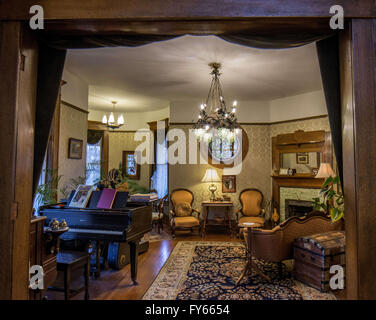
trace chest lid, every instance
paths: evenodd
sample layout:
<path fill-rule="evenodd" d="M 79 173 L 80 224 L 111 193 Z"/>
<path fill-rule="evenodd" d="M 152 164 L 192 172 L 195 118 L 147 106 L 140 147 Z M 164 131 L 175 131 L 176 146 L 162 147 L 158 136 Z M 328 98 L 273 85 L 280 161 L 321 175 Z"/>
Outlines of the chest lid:
<path fill-rule="evenodd" d="M 310 251 L 317 254 L 324 256 L 340 254 L 345 252 L 345 236 L 343 231 L 333 231 L 324 233 L 315 234 L 295 239 L 294 245 L 295 247 Z"/>

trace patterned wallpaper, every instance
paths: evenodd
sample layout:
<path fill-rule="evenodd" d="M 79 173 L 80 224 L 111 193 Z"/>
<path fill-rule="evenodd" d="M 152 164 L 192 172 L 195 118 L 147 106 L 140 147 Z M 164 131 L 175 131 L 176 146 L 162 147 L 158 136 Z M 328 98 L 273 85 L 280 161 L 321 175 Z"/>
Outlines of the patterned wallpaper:
<path fill-rule="evenodd" d="M 118 169 L 121 162 L 122 164 L 122 151 L 134 151 L 140 143 L 139 141 L 134 141 L 134 137 L 135 133 L 131 131 L 127 132 L 118 132 L 109 132 L 109 170 L 114 168 Z M 141 165 L 141 169 L 140 180 L 136 181 L 142 186 L 149 187 L 149 167 L 146 163 L 145 165 Z"/>
<path fill-rule="evenodd" d="M 86 167 L 86 148 L 88 124 L 88 115 L 84 113 L 69 107 L 61 103 L 60 116 L 59 150 L 59 161 L 58 174 L 63 176 L 62 177 L 59 184 L 59 189 L 66 185 L 70 185 L 70 179 L 85 175 Z M 68 159 L 68 154 L 69 138 L 73 138 L 83 140 L 83 150 L 82 159 Z M 61 193 L 59 197 L 62 197 Z"/>
<path fill-rule="evenodd" d="M 322 118 L 267 125 L 243 125 L 243 129 L 246 131 L 249 142 L 249 149 L 245 160 L 244 160 L 241 174 L 236 176 L 236 193 L 225 194 L 231 198 L 235 206 L 234 213 L 241 207 L 238 200 L 240 192 L 246 188 L 256 188 L 262 191 L 264 196 L 264 207 L 268 207 L 269 202 L 272 194 L 272 182 L 271 175 L 272 165 L 271 160 L 272 156 L 271 141 L 271 137 L 285 133 L 291 133 L 297 130 L 311 131 L 318 130 L 330 131 L 328 118 Z M 210 193 L 208 190 L 208 184 L 201 182 L 207 168 L 212 167 L 209 165 L 184 165 L 178 164 L 169 166 L 169 184 L 170 192 L 177 188 L 188 188 L 194 193 L 195 199 L 193 207 L 199 210 L 201 209 L 201 202 L 209 199 Z M 181 128 L 187 133 L 191 126 L 175 124 L 169 128 Z M 221 195 L 221 183 L 217 183 L 217 188 L 216 195 Z M 216 169 L 221 178 L 223 169 Z M 267 212 L 267 217 L 269 216 L 269 212 Z"/>
<path fill-rule="evenodd" d="M 330 131 L 328 116 L 323 118 L 312 119 L 306 120 L 302 120 L 291 122 L 270 125 L 270 129 L 271 137 L 277 136 L 278 134 L 292 133 L 298 130 L 310 131 L 321 130 Z"/>

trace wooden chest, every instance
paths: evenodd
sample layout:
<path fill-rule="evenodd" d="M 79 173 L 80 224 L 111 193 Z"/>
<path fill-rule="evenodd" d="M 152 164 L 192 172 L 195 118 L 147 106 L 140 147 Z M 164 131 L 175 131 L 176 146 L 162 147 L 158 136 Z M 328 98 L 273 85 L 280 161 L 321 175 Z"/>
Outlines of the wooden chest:
<path fill-rule="evenodd" d="M 327 291 L 330 289 L 329 284 L 330 278 L 335 274 L 330 274 L 330 267 L 334 265 L 338 265 L 342 266 L 345 274 L 345 237 L 343 231 L 333 231 L 328 233 L 317 234 L 295 239 L 294 246 L 295 272 L 295 278 L 300 281 L 321 291 Z"/>

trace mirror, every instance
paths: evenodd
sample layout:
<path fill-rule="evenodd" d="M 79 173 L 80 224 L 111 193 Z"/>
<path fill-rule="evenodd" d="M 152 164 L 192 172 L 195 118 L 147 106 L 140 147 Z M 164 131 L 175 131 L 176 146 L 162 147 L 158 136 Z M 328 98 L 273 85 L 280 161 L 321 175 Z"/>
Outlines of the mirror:
<path fill-rule="evenodd" d="M 287 169 L 295 169 L 297 173 L 312 173 L 313 170 L 319 168 L 322 160 L 322 153 L 318 152 L 303 152 L 299 153 L 280 153 L 280 168 Z"/>

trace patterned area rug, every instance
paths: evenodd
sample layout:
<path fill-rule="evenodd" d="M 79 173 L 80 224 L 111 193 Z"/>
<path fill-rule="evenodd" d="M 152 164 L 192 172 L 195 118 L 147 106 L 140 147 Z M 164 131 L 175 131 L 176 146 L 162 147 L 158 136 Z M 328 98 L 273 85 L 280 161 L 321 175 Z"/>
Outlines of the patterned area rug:
<path fill-rule="evenodd" d="M 143 297 L 144 300 L 269 300 L 274 299 L 281 300 L 332 300 L 336 297 L 330 293 L 322 293 L 293 279 L 290 272 L 284 267 L 284 278 L 278 279 L 278 268 L 276 264 L 255 260 L 256 265 L 273 281 L 268 282 L 255 273 L 248 277 L 244 277 L 237 287 L 235 283 L 244 268 L 245 260 L 245 246 L 239 242 L 213 242 L 179 241 L 155 280 Z"/>

